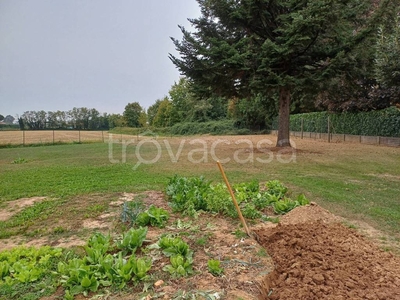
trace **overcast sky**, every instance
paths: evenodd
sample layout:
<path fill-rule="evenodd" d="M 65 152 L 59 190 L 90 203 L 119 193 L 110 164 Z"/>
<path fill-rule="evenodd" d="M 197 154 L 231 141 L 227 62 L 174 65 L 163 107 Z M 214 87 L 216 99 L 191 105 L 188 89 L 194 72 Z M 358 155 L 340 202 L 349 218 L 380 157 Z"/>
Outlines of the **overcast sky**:
<path fill-rule="evenodd" d="M 114 113 L 123 113 L 126 104 L 137 101 L 146 109 L 158 99 L 167 95 L 170 88 L 179 78 L 179 73 L 168 57 L 168 53 L 176 53 L 170 36 L 181 39 L 182 35 L 177 24 L 190 28 L 187 18 L 195 18 L 201 14 L 196 0 L 0 0 L 0 114 L 15 116 L 29 110 L 43 110 L 48 111 L 69 110 L 75 107 L 95 108 L 101 112 Z"/>

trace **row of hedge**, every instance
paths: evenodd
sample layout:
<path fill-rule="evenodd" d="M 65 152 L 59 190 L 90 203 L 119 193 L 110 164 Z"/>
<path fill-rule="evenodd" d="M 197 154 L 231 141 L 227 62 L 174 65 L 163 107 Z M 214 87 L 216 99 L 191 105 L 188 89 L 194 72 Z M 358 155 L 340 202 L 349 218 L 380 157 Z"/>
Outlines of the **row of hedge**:
<path fill-rule="evenodd" d="M 0 130 L 6 130 L 4 131 L 15 130 L 19 130 L 19 125 L 13 124 L 0 124 Z"/>
<path fill-rule="evenodd" d="M 330 117 L 330 132 L 336 134 L 345 134 L 369 136 L 396 137 L 400 137 L 400 109 L 395 107 L 391 107 L 383 110 L 366 112 L 352 113 L 338 113 L 318 112 L 302 114 L 292 115 L 290 119 L 290 127 L 291 131 L 301 131 L 301 125 L 303 119 L 303 132 L 313 132 L 328 133 L 328 117 Z"/>
<path fill-rule="evenodd" d="M 220 120 L 222 121 L 198 122 L 185 122 L 176 124 L 170 127 L 160 128 L 149 127 L 147 128 L 138 128 L 120 127 L 112 129 L 110 133 L 138 135 L 182 135 L 180 136 L 187 135 L 209 134 L 214 135 L 241 135 L 250 134 L 253 132 L 246 128 L 240 126 L 233 120 Z"/>

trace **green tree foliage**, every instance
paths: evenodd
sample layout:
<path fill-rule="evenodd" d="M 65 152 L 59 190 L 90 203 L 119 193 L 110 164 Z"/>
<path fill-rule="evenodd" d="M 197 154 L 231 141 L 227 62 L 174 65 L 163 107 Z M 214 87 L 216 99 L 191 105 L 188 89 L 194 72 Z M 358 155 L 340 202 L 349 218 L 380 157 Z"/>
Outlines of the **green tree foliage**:
<path fill-rule="evenodd" d="M 227 101 L 221 97 L 212 97 L 198 98 L 193 92 L 193 85 L 185 77 L 181 77 L 178 83 L 174 83 L 169 92 L 169 97 L 165 96 L 163 100 L 158 100 L 147 110 L 150 125 L 157 127 L 167 127 L 184 122 L 206 122 L 224 119 L 227 117 Z"/>
<path fill-rule="evenodd" d="M 174 83 L 169 92 L 170 97 L 172 106 L 171 113 L 171 125 L 182 122 L 187 118 L 189 111 L 194 108 L 189 106 L 193 101 L 194 96 L 191 91 L 189 81 L 185 77 L 181 77 L 178 83 Z"/>
<path fill-rule="evenodd" d="M 0 114 L 0 121 L 3 121 L 5 117 L 4 116 Z"/>
<path fill-rule="evenodd" d="M 96 109 L 83 107 L 79 108 L 74 107 L 71 111 L 57 111 L 53 112 L 51 111 L 47 112 L 43 111 L 25 111 L 18 119 L 19 125 L 21 130 L 26 129 L 34 130 L 55 129 L 64 129 L 87 130 L 109 129 L 109 115 L 105 113 L 102 116 Z M 10 115 L 10 120 L 15 121 Z"/>
<path fill-rule="evenodd" d="M 148 117 L 145 109 L 143 109 L 140 114 L 139 119 L 139 127 L 146 127 L 148 123 Z"/>
<path fill-rule="evenodd" d="M 386 87 L 400 87 L 400 10 L 397 9 L 399 14 L 394 21 L 392 28 L 386 29 L 383 26 L 379 28 L 376 49 L 375 66 L 376 66 L 375 70 L 377 81 L 382 85 Z"/>
<path fill-rule="evenodd" d="M 171 117 L 170 124 L 173 125 L 182 122 L 205 122 L 219 120 L 225 118 L 227 114 L 227 101 L 223 98 L 214 96 L 206 97 L 198 97 L 194 92 L 195 87 L 193 85 L 187 78 L 181 77 L 178 83 L 175 83 L 171 88 L 169 92 L 172 107 L 171 108 Z"/>
<path fill-rule="evenodd" d="M 279 122 L 277 146 L 289 146 L 289 120 L 291 96 L 297 89 L 314 88 L 316 84 L 336 75 L 338 70 L 350 67 L 349 53 L 368 37 L 382 9 L 386 7 L 390 0 L 383 0 L 380 8 L 371 13 L 372 3 L 368 1 L 351 0 L 347 1 L 322 0 L 314 1 L 296 0 L 292 1 L 254 0 L 198 0 L 202 14 L 199 18 L 190 20 L 196 31 L 192 33 L 181 27 L 183 35 L 183 41 L 172 39 L 181 58 L 170 55 L 172 61 L 182 73 L 186 75 L 195 85 L 199 93 L 214 93 L 230 98 L 249 98 L 260 93 L 264 97 L 271 97 L 272 93 L 279 94 Z"/>
<path fill-rule="evenodd" d="M 252 129 L 255 130 L 263 129 L 270 126 L 272 123 L 272 121 L 276 115 L 276 108 L 275 101 L 270 101 L 274 99 L 272 98 L 266 99 L 260 94 L 250 99 L 233 99 L 229 101 L 229 107 L 228 111 L 229 117 L 233 118 L 240 124 Z"/>
<path fill-rule="evenodd" d="M 46 128 L 46 122 L 47 116 L 46 112 L 42 110 L 43 111 L 27 111 L 23 113 L 21 117 L 23 121 L 23 122 L 29 129 L 36 130 L 41 130 Z"/>
<path fill-rule="evenodd" d="M 18 117 L 18 124 L 20 128 L 20 130 L 25 130 L 25 128 L 24 119 L 22 117 Z"/>
<path fill-rule="evenodd" d="M 153 126 L 154 119 L 157 113 L 158 109 L 160 105 L 163 100 L 161 99 L 157 99 L 155 103 L 148 108 L 147 113 L 148 122 L 150 126 Z"/>
<path fill-rule="evenodd" d="M 167 127 L 171 125 L 171 115 L 172 105 L 168 97 L 166 97 L 156 105 L 158 106 L 158 107 L 155 115 L 152 122 L 152 125 L 156 127 Z"/>
<path fill-rule="evenodd" d="M 140 121 L 140 117 L 143 110 L 143 109 L 138 102 L 134 102 L 126 105 L 123 115 L 127 126 L 132 127 L 141 127 Z"/>
<path fill-rule="evenodd" d="M 125 125 L 125 122 L 124 117 L 120 114 L 111 114 L 108 116 L 109 122 L 109 128 L 122 127 L 126 126 Z"/>
<path fill-rule="evenodd" d="M 363 43 L 358 45 L 349 56 L 353 62 L 346 72 L 344 72 L 333 78 L 320 87 L 321 92 L 318 93 L 316 104 L 320 109 L 336 112 L 353 112 L 377 110 L 387 108 L 400 102 L 400 87 L 394 85 L 386 84 L 383 78 L 387 75 L 392 76 L 394 70 L 387 72 L 386 66 L 390 65 L 395 66 L 399 59 L 398 47 L 396 51 L 396 31 L 399 25 L 398 20 L 398 3 L 392 0 L 385 12 L 384 17 L 379 20 L 380 25 L 368 39 L 365 39 Z"/>
<path fill-rule="evenodd" d="M 74 129 L 91 130 L 100 128 L 100 113 L 95 109 L 90 109 L 85 107 L 79 108 L 74 107 L 73 109 L 68 112 L 69 117 Z"/>

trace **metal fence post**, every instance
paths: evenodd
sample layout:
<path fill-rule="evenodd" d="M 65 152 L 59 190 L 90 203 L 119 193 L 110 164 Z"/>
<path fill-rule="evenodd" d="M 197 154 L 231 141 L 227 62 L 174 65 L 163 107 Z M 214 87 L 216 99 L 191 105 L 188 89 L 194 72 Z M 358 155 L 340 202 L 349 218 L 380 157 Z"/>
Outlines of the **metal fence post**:
<path fill-rule="evenodd" d="M 332 142 L 331 141 L 330 130 L 331 132 L 330 127 L 331 127 L 330 120 L 330 116 L 328 116 L 328 143 Z"/>
<path fill-rule="evenodd" d="M 303 139 L 304 131 L 304 120 L 305 119 L 301 118 L 301 139 Z"/>

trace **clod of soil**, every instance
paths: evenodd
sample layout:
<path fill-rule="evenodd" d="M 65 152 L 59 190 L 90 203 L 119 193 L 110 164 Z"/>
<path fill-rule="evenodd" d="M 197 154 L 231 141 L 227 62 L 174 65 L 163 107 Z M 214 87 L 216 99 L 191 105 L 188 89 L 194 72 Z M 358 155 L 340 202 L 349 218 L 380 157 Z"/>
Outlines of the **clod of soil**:
<path fill-rule="evenodd" d="M 400 299 L 400 259 L 387 252 L 381 250 L 354 230 L 346 227 L 339 223 L 327 223 L 319 220 L 295 224 L 278 225 L 274 228 L 264 229 L 260 228 L 256 230 L 260 242 L 272 257 L 275 264 L 275 270 L 266 276 L 261 289 L 262 294 L 261 299 L 304 299 L 311 300 L 330 299 L 334 300 L 347 299 Z"/>

